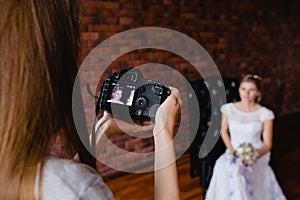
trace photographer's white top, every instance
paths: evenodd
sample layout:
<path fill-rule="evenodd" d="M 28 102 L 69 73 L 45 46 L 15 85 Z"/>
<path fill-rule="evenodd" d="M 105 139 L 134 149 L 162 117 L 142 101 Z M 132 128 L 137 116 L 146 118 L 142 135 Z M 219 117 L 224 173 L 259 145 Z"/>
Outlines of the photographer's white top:
<path fill-rule="evenodd" d="M 89 200 L 95 199 L 104 200 L 109 200 L 114 199 L 111 190 L 107 187 L 98 173 L 94 169 L 87 165 L 70 160 L 49 156 L 46 161 L 43 172 L 42 181 L 42 199 L 45 200 L 61 199 L 66 200 L 72 199 Z M 37 192 L 38 185 L 36 183 L 36 192 Z M 40 195 L 36 193 L 37 196 Z"/>

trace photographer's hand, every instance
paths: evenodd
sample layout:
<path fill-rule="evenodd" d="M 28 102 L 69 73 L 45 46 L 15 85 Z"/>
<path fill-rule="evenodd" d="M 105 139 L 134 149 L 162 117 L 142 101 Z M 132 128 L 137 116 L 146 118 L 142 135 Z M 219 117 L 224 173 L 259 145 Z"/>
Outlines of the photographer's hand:
<path fill-rule="evenodd" d="M 155 144 L 155 200 L 167 199 L 166 198 L 175 200 L 179 199 L 178 175 L 177 174 L 176 159 L 173 142 L 174 132 L 174 128 L 176 124 L 178 115 L 180 113 L 181 103 L 180 95 L 178 90 L 174 88 L 170 88 L 172 92 L 171 94 L 157 110 L 155 124 L 145 124 L 142 126 L 135 124 L 126 122 L 112 117 L 112 115 L 105 111 L 103 115 L 97 123 L 95 127 L 96 133 L 96 155 L 99 155 L 102 146 L 111 136 L 124 133 L 137 133 L 151 130 L 153 129 L 154 140 Z"/>
<path fill-rule="evenodd" d="M 178 179 L 176 163 L 176 158 L 175 154 L 173 141 L 174 133 L 174 128 L 176 124 L 178 115 L 180 113 L 181 103 L 180 95 L 178 90 L 174 88 L 170 88 L 172 92 L 171 94 L 159 108 L 156 114 L 156 123 L 153 130 L 155 145 L 155 200 L 170 199 L 175 200 L 180 199 L 178 183 Z"/>
<path fill-rule="evenodd" d="M 99 155 L 101 151 L 101 147 L 103 147 L 104 143 L 111 137 L 115 135 L 126 133 L 141 133 L 153 130 L 154 125 L 150 122 L 148 124 L 140 125 L 133 123 L 126 122 L 122 120 L 115 118 L 113 118 L 112 114 L 108 113 L 109 112 L 104 111 L 103 115 L 96 124 L 95 129 L 96 136 L 95 137 L 96 143 L 95 141 L 96 147 L 96 156 L 98 156 Z"/>

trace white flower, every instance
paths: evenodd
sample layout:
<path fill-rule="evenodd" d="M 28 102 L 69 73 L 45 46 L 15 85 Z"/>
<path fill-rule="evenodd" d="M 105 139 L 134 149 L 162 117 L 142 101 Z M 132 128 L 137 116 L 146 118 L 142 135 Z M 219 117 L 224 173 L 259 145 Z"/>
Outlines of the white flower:
<path fill-rule="evenodd" d="M 237 151 L 238 154 L 243 154 L 244 151 L 243 148 L 238 148 Z"/>
<path fill-rule="evenodd" d="M 251 157 L 249 155 L 245 155 L 244 158 L 244 159 L 248 161 L 249 160 L 251 160 Z"/>
<path fill-rule="evenodd" d="M 250 147 L 246 147 L 244 151 L 248 153 L 249 151 L 249 154 L 252 150 L 252 148 Z"/>

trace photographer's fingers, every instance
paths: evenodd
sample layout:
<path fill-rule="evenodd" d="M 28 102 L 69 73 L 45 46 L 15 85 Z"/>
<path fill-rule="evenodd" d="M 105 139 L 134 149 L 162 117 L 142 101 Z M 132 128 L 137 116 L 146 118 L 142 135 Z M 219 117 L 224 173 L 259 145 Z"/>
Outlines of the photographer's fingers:
<path fill-rule="evenodd" d="M 101 125 L 105 123 L 105 121 L 110 120 L 108 119 L 112 118 L 112 115 L 106 111 L 104 111 L 102 116 L 97 122 L 95 126 L 96 133 L 97 131 Z"/>
<path fill-rule="evenodd" d="M 96 153 L 97 157 L 101 152 L 102 146 L 106 143 L 108 139 L 114 135 L 125 133 L 142 133 L 148 131 L 153 130 L 154 125 L 153 124 L 149 124 L 141 126 L 136 124 L 125 122 L 125 121 L 114 118 L 113 118 L 111 114 L 105 111 L 103 115 L 96 124 L 95 127 L 95 137 Z M 90 136 L 90 140 L 92 144 L 92 136 Z"/>
<path fill-rule="evenodd" d="M 173 129 L 175 125 L 179 111 L 180 111 L 181 105 L 180 93 L 177 88 L 170 87 L 171 93 L 169 97 L 165 101 L 158 109 L 156 115 L 156 122 L 154 125 L 150 120 L 148 124 L 144 123 L 143 125 L 139 125 L 134 123 L 129 123 L 119 119 L 113 117 L 111 113 L 104 111 L 103 115 L 95 125 L 96 137 L 96 144 L 97 148 L 102 146 L 103 142 L 104 142 L 113 135 L 125 133 L 140 133 L 153 130 L 153 134 L 156 135 L 164 129 L 169 130 L 166 132 L 170 133 L 170 138 L 172 137 Z"/>
<path fill-rule="evenodd" d="M 105 110 L 103 115 L 96 124 L 95 129 L 97 134 L 97 132 L 99 132 L 101 126 L 105 126 L 108 127 L 106 133 L 105 133 L 108 138 L 112 136 L 113 135 L 125 133 L 136 133 L 149 131 L 153 130 L 154 125 L 151 121 L 147 122 L 146 122 L 142 125 L 134 124 L 136 123 L 131 123 L 115 118 L 113 118 L 112 114 L 111 114 L 106 111 Z"/>
<path fill-rule="evenodd" d="M 152 130 L 154 126 L 153 123 L 149 122 L 145 123 L 142 125 L 137 124 L 135 123 L 131 123 L 115 118 L 114 119 L 116 123 L 116 127 L 117 125 L 121 131 L 125 133 L 137 133 L 144 132 Z"/>
<path fill-rule="evenodd" d="M 156 115 L 156 122 L 154 127 L 153 134 L 156 135 L 162 131 L 162 130 L 167 128 L 168 132 L 173 132 L 173 129 L 176 123 L 178 115 L 179 114 L 182 102 L 181 102 L 179 90 L 175 88 L 171 87 L 170 86 L 171 93 L 170 95 L 165 101 L 158 109 Z"/>
<path fill-rule="evenodd" d="M 181 107 L 182 103 L 179 90 L 178 89 L 173 87 L 169 87 L 171 91 L 171 95 L 174 95 L 177 101 L 176 102 L 176 106 L 177 104 L 178 102 Z"/>

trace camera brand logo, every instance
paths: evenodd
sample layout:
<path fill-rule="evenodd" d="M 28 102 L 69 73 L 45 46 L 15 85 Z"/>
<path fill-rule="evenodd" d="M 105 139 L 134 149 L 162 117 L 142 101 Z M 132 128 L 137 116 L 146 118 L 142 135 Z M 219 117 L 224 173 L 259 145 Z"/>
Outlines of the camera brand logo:
<path fill-rule="evenodd" d="M 108 66 L 119 57 L 134 50 L 145 49 L 157 49 L 173 53 L 183 58 L 192 65 L 208 84 L 210 80 L 204 79 L 212 74 L 222 80 L 220 73 L 217 67 L 207 52 L 201 45 L 191 38 L 184 34 L 174 30 L 157 27 L 145 27 L 128 30 L 115 35 L 105 40 L 98 45 L 87 55 L 80 68 L 75 81 L 73 92 L 73 99 L 72 104 L 74 121 L 79 135 L 83 140 L 87 132 L 91 133 L 95 124 L 95 114 L 96 106 L 95 99 L 90 96 L 87 91 L 87 85 L 91 85 L 90 86 L 95 95 L 97 86 L 88 74 L 95 74 L 100 78 Z M 193 141 L 197 133 L 200 117 L 200 112 L 199 103 L 192 87 L 183 75 L 171 67 L 158 63 L 151 63 L 138 66 L 140 72 L 147 71 L 151 66 L 151 70 L 160 76 L 169 77 L 171 73 L 173 78 L 167 78 L 161 82 L 165 85 L 169 85 L 178 88 L 183 88 L 182 83 L 188 91 L 179 91 L 185 93 L 193 106 L 192 113 L 188 104 L 183 104 L 181 110 L 181 115 L 188 115 L 189 117 L 185 119 L 181 119 L 177 132 L 174 138 L 174 144 L 177 158 L 181 156 L 189 147 Z M 104 164 L 119 171 L 134 173 L 138 171 L 138 173 L 148 172 L 154 169 L 137 169 L 137 166 L 144 166 L 144 163 L 138 163 L 146 160 L 153 159 L 156 152 L 136 153 L 138 152 L 129 152 L 115 145 L 108 138 L 100 139 L 104 143 L 98 144 L 96 138 L 90 137 L 92 142 L 82 141 L 86 145 L 93 145 L 97 146 L 96 151 L 91 150 L 91 153 Z M 219 135 L 213 131 L 219 128 L 220 123 L 220 116 L 214 115 L 212 111 L 211 122 L 199 152 L 199 156 L 203 157 L 207 155 L 217 142 Z M 211 111 L 219 109 L 221 103 L 226 103 L 225 87 L 218 87 L 218 91 L 214 91 L 208 86 L 211 102 Z M 183 134 L 187 132 L 186 127 L 190 127 L 189 133 L 189 137 L 184 137 L 189 141 L 182 145 L 182 140 L 177 139 Z M 102 145 L 109 151 L 114 152 L 114 156 L 103 156 L 100 154 Z M 138 138 L 152 137 L 151 135 L 135 134 L 124 132 Z M 135 166 L 120 165 L 121 159 L 129 161 Z M 166 166 L 175 161 L 166 158 L 164 164 L 159 167 Z M 155 73 L 151 73 L 153 77 L 144 77 L 150 80 L 154 80 L 158 78 Z M 78 109 L 83 104 L 85 110 Z M 163 158 L 163 148 L 161 152 Z M 206 69 L 209 68 L 209 73 Z"/>

